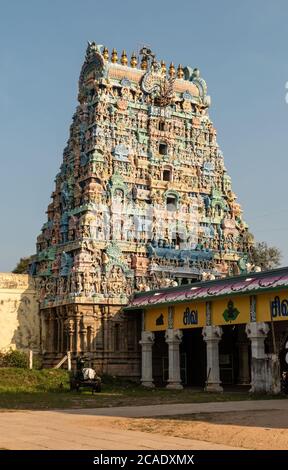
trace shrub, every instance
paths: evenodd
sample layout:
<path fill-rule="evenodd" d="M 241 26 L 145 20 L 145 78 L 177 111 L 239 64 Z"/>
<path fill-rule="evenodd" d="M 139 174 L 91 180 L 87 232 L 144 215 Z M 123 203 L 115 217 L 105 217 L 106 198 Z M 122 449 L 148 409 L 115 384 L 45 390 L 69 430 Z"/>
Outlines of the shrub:
<path fill-rule="evenodd" d="M 11 350 L 5 353 L 0 353 L 0 367 L 4 367 L 28 368 L 28 358 L 26 353 L 22 351 L 16 350 Z"/>
<path fill-rule="evenodd" d="M 36 354 L 34 352 L 33 357 L 33 369 L 39 370 L 43 368 L 43 360 L 41 356 L 42 355 Z"/>

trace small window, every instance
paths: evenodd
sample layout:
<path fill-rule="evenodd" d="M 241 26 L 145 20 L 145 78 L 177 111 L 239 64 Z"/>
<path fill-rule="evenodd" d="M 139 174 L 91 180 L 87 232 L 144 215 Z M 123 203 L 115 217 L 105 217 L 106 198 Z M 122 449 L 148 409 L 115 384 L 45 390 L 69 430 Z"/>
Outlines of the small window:
<path fill-rule="evenodd" d="M 164 121 L 160 121 L 159 124 L 159 131 L 164 131 L 165 129 L 165 122 Z"/>
<path fill-rule="evenodd" d="M 167 155 L 167 144 L 162 144 L 162 142 L 159 146 L 159 154 L 162 155 Z"/>
<path fill-rule="evenodd" d="M 171 170 L 169 169 L 165 169 L 163 172 L 163 180 L 166 181 L 171 181 Z"/>

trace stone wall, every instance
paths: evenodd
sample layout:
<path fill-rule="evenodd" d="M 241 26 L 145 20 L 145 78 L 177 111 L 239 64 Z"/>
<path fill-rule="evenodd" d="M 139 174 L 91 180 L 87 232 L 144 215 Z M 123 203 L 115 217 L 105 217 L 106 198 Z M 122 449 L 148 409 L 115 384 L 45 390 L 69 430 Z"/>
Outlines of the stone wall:
<path fill-rule="evenodd" d="M 37 297 L 34 282 L 32 278 L 25 274 L 0 273 L 0 351 L 4 351 L 10 348 L 17 349 L 32 349 L 36 351 L 40 349 L 40 332 L 39 311 Z"/>

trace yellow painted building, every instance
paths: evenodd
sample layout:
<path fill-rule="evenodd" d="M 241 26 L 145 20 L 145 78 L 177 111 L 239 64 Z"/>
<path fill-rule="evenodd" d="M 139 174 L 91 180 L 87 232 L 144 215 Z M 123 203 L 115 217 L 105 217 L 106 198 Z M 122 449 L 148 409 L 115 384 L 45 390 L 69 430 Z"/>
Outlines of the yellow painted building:
<path fill-rule="evenodd" d="M 285 322 L 288 318 L 288 268 L 280 268 L 272 271 L 251 273 L 240 276 L 190 284 L 172 288 L 136 294 L 132 303 L 127 309 L 141 309 L 144 315 L 144 331 L 165 331 L 170 328 L 182 330 L 200 328 L 207 326 L 244 325 L 253 322 Z"/>
<path fill-rule="evenodd" d="M 212 298 L 206 297 L 205 300 L 178 301 L 154 305 L 143 305 L 143 309 L 145 317 L 145 331 L 165 331 L 168 327 L 168 316 L 169 308 L 173 315 L 173 328 L 181 329 L 192 328 L 199 328 L 209 325 L 219 326 L 228 325 L 246 324 L 252 321 L 261 322 L 271 322 L 271 317 L 274 322 L 288 320 L 288 288 L 286 287 L 282 290 L 276 290 L 272 289 L 268 292 L 264 289 L 252 295 L 247 294 L 233 295 L 230 292 L 226 295 Z M 209 307 L 210 316 L 206 312 Z M 252 307 L 254 301 L 254 312 Z"/>

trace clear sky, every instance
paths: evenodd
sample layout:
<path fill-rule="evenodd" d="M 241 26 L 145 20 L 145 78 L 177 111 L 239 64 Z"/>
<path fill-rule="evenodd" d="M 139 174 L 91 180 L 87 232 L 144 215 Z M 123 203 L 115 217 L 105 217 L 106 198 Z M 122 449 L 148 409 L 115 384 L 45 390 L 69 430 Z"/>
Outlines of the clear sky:
<path fill-rule="evenodd" d="M 223 152 L 227 169 L 232 178 L 233 187 L 244 210 L 245 218 L 257 239 L 279 247 L 283 254 L 283 264 L 288 264 L 288 207 L 287 203 L 288 169 L 287 149 L 288 131 L 288 105 L 285 100 L 288 77 L 287 40 L 288 1 L 284 0 L 207 0 L 203 2 L 192 0 L 123 0 L 0 0 L 0 205 L 1 213 L 0 250 L 0 271 L 12 270 L 20 257 L 34 253 L 36 238 L 46 217 L 45 213 L 54 185 L 54 178 L 59 168 L 73 113 L 77 103 L 77 83 L 88 39 L 120 51 L 125 48 L 129 53 L 143 45 L 149 45 L 160 59 L 199 68 L 212 98 L 210 115 L 218 132 L 218 142 Z"/>

